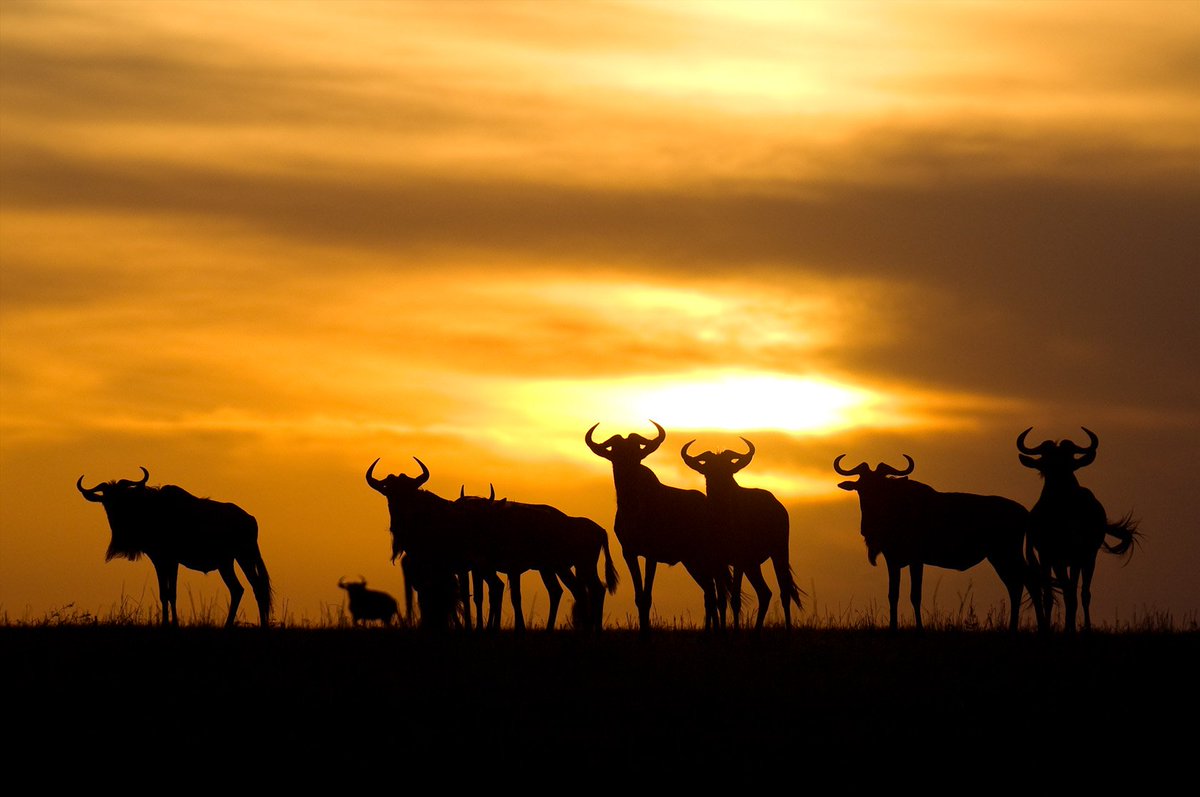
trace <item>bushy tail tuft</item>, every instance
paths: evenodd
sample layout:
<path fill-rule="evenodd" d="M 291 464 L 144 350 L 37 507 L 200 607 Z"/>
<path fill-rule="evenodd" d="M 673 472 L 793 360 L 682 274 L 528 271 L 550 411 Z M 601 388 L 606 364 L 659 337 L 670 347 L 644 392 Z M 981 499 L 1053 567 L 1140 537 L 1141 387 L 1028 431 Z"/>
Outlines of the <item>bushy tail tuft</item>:
<path fill-rule="evenodd" d="M 1133 549 L 1139 545 L 1143 533 L 1139 531 L 1139 521 L 1135 520 L 1130 511 L 1118 523 L 1108 523 L 1105 534 L 1118 538 L 1118 543 L 1111 545 L 1106 541 L 1103 545 L 1105 551 L 1111 554 L 1132 556 Z"/>

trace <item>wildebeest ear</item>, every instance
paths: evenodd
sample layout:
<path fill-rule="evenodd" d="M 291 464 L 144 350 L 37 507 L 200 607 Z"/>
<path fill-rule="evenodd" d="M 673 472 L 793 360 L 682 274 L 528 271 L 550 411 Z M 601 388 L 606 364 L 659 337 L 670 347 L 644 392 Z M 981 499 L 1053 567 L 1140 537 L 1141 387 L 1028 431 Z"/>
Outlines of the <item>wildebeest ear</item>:
<path fill-rule="evenodd" d="M 858 481 L 846 481 L 839 483 L 838 488 L 849 491 L 856 491 L 858 486 Z"/>
<path fill-rule="evenodd" d="M 1034 469 L 1039 469 L 1039 459 L 1021 454 L 1019 457 L 1020 462 L 1025 466 Z"/>

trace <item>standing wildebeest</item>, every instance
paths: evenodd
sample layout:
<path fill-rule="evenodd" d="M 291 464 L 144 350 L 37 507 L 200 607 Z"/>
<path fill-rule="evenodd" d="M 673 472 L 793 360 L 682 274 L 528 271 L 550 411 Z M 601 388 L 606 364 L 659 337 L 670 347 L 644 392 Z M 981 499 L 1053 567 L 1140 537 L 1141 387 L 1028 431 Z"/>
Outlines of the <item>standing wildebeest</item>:
<path fill-rule="evenodd" d="M 653 583 L 658 562 L 670 565 L 682 562 L 687 571 L 703 590 L 706 628 L 720 627 L 722 620 L 718 600 L 724 598 L 729 585 L 728 566 L 707 497 L 702 492 L 663 485 L 651 469 L 641 463 L 667 439 L 663 427 L 651 420 L 657 431 L 656 439 L 650 440 L 634 432 L 626 437 L 613 435 L 602 443 L 593 441 L 594 424 L 586 433 L 585 442 L 594 453 L 612 463 L 617 502 L 614 531 L 622 546 L 623 554 L 631 573 L 639 616 L 639 627 L 644 632 L 649 630 Z M 643 584 L 638 556 L 645 557 L 645 580 Z"/>
<path fill-rule="evenodd" d="M 749 450 L 744 454 L 727 450 L 717 453 L 706 451 L 693 457 L 687 451 L 695 441 L 688 442 L 681 450 L 682 459 L 689 467 L 705 476 L 707 496 L 717 525 L 727 538 L 723 541 L 734 569 L 730 597 L 735 628 L 739 625 L 741 602 L 741 587 L 743 572 L 748 577 L 756 592 L 758 600 L 756 628 L 761 630 L 772 595 L 761 571 L 761 564 L 769 558 L 772 562 L 780 590 L 786 627 L 791 627 L 790 607 L 793 601 L 801 608 L 800 597 L 789 562 L 789 518 L 786 508 L 767 490 L 739 486 L 733 475 L 749 465 L 755 453 L 754 444 L 742 437 Z"/>
<path fill-rule="evenodd" d="M 414 457 L 421 470 L 420 476 L 410 477 L 404 474 L 392 474 L 380 479 L 373 476 L 378 457 L 366 471 L 366 481 L 370 487 L 385 496 L 388 502 L 392 543 L 392 561 L 403 555 L 402 563 L 406 583 L 415 587 L 421 612 L 421 626 L 429 628 L 443 627 L 457 622 L 457 605 L 462 604 L 470 627 L 469 573 L 472 569 L 464 515 L 452 502 L 421 488 L 429 479 L 430 473 L 424 463 Z"/>
<path fill-rule="evenodd" d="M 1098 438 L 1093 432 L 1083 427 L 1090 440 L 1089 446 L 1083 449 L 1068 439 L 1057 442 L 1047 440 L 1032 449 L 1025 444 L 1031 427 L 1020 434 L 1017 440 L 1020 463 L 1040 472 L 1044 480 L 1043 490 L 1032 511 L 1031 545 L 1036 556 L 1035 566 L 1044 595 L 1046 616 L 1048 620 L 1053 606 L 1053 585 L 1049 576 L 1052 570 L 1057 584 L 1063 589 L 1066 631 L 1075 631 L 1077 599 L 1076 593 L 1082 573 L 1082 598 L 1085 630 L 1090 629 L 1091 582 L 1099 549 L 1118 555 L 1130 553 L 1139 533 L 1137 524 L 1130 513 L 1117 523 L 1109 523 L 1104 508 L 1092 492 L 1078 483 L 1074 471 L 1093 463 L 1098 447 Z M 1117 538 L 1117 544 L 1111 545 L 1105 541 L 1106 534 Z"/>
<path fill-rule="evenodd" d="M 380 619 L 384 625 L 390 625 L 393 618 L 398 617 L 399 610 L 397 602 L 391 595 L 381 591 L 366 589 L 367 581 L 361 575 L 359 581 L 347 583 L 344 578 L 339 579 L 338 586 L 347 592 L 349 600 L 349 609 L 354 625 Z"/>
<path fill-rule="evenodd" d="M 479 548 L 477 559 L 493 564 L 508 575 L 515 626 L 518 630 L 524 627 L 520 590 L 521 573 L 527 570 L 538 570 L 549 592 L 550 602 L 547 628 L 553 630 L 564 584 L 575 599 L 576 627 L 599 630 L 602 626 L 605 591 L 616 592 L 617 575 L 611 559 L 606 531 L 591 519 L 570 516 L 551 506 L 494 499 L 494 491 L 489 499 L 461 495 L 457 503 L 469 513 L 472 527 L 481 530 L 475 541 Z M 596 569 L 602 552 L 605 560 L 605 579 L 602 583 Z"/>
<path fill-rule="evenodd" d="M 903 567 L 910 567 L 911 597 L 917 630 L 921 629 L 921 586 L 924 564 L 964 571 L 986 558 L 993 566 L 1008 590 L 1010 601 L 1010 630 L 1017 630 L 1023 585 L 1029 587 L 1040 627 L 1043 621 L 1035 586 L 1022 551 L 1029 525 L 1029 512 L 1019 503 L 1002 497 L 960 493 L 942 493 L 925 484 L 906 478 L 915 469 L 914 459 L 904 454 L 909 466 L 902 471 L 880 462 L 874 471 L 864 462 L 848 470 L 841 467 L 842 454 L 834 460 L 834 471 L 843 476 L 859 476 L 858 480 L 841 482 L 839 488 L 859 493 L 861 516 L 861 534 L 865 539 L 872 567 L 882 552 L 888 569 L 889 588 L 890 628 L 896 630 L 900 575 Z"/>
<path fill-rule="evenodd" d="M 145 553 L 155 567 L 159 584 L 163 624 L 177 624 L 176 594 L 179 565 L 205 573 L 217 570 L 230 591 L 231 599 L 226 626 L 233 625 L 240 600 L 244 592 L 234 569 L 235 560 L 251 584 L 258 605 L 262 627 L 268 627 L 271 603 L 270 580 L 258 546 L 258 527 L 255 518 L 234 504 L 199 498 L 174 485 L 146 487 L 150 473 L 142 466 L 143 478 L 136 482 L 125 479 L 103 483 L 89 489 L 82 485 L 82 475 L 77 482 L 77 489 L 88 501 L 102 503 L 108 517 L 112 538 L 105 561 L 118 557 L 135 560 Z"/>

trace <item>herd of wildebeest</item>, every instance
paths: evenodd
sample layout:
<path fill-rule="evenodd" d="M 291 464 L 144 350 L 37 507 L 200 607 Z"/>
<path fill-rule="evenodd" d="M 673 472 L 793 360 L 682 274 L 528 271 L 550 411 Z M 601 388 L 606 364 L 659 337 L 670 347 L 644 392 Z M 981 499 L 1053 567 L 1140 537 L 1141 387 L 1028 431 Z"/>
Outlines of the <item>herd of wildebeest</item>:
<path fill-rule="evenodd" d="M 843 466 L 844 454 L 833 460 L 834 471 L 851 479 L 838 487 L 859 493 L 862 532 L 872 566 L 882 554 L 887 568 L 891 629 L 896 629 L 901 569 L 909 567 L 916 626 L 921 627 L 921 586 L 924 565 L 964 570 L 988 559 L 1009 592 L 1010 629 L 1017 630 L 1023 592 L 1029 593 L 1040 631 L 1048 630 L 1056 594 L 1062 594 L 1065 631 L 1075 631 L 1078 594 L 1082 597 L 1084 630 L 1090 628 L 1090 586 L 1099 550 L 1127 555 L 1140 534 L 1131 515 L 1112 523 L 1093 493 L 1080 485 L 1074 472 L 1095 461 L 1099 438 L 1087 428 L 1088 446 L 1066 440 L 1027 445 L 1028 428 L 1017 437 L 1020 463 L 1041 473 L 1045 485 L 1032 511 L 1005 497 L 940 492 L 909 477 L 916 465 L 907 454 L 903 470 L 887 464 Z M 464 494 L 451 501 L 422 488 L 431 473 L 415 456 L 421 474 L 376 476 L 377 458 L 366 471 L 366 483 L 388 500 L 393 562 L 400 561 L 405 583 L 406 618 L 414 617 L 413 594 L 422 628 L 498 628 L 506 576 L 516 629 L 524 629 L 520 584 L 522 572 L 537 570 L 549 594 L 548 628 L 553 628 L 564 589 L 573 596 L 572 625 L 585 631 L 602 628 L 605 596 L 616 591 L 618 579 L 605 529 L 590 519 L 570 516 L 553 507 Z M 683 461 L 706 478 L 706 493 L 664 485 L 643 461 L 664 443 L 667 431 L 654 421 L 653 439 L 635 433 L 594 441 L 595 424 L 583 438 L 593 453 L 611 462 L 618 506 L 613 527 L 630 572 L 641 630 L 649 630 L 656 566 L 682 564 L 703 592 L 706 629 L 723 629 L 730 609 L 734 628 L 740 624 L 743 575 L 757 594 L 756 628 L 761 628 L 773 596 L 760 567 L 771 560 L 787 627 L 791 626 L 791 604 L 802 604 L 789 561 L 789 516 L 783 504 L 766 490 L 739 486 L 733 475 L 751 463 L 756 448 L 743 437 L 747 450 L 689 453 L 694 440 L 681 447 Z M 119 479 L 85 488 L 82 475 L 75 486 L 87 500 L 103 504 L 113 534 L 106 559 L 149 557 L 158 577 L 163 624 L 177 624 L 176 585 L 179 565 L 203 572 L 218 571 L 232 593 L 226 624 L 233 625 L 244 590 L 233 568 L 236 561 L 251 584 L 263 628 L 269 625 L 273 590 L 258 545 L 257 520 L 236 505 L 197 497 L 176 486 L 148 487 L 149 471 L 138 481 Z M 399 620 L 399 606 L 393 597 L 342 577 L 337 584 L 347 592 L 353 622 Z M 489 599 L 486 620 L 483 607 L 485 587 Z"/>

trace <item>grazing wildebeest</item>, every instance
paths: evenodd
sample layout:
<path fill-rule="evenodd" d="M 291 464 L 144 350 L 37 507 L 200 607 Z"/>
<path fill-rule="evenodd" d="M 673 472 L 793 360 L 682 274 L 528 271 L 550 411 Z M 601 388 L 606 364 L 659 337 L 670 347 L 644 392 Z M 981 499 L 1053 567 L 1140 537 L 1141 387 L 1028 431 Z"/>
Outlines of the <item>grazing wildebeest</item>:
<path fill-rule="evenodd" d="M 1119 522 L 1109 524 L 1104 508 L 1092 492 L 1078 483 L 1075 471 L 1092 463 L 1095 459 L 1099 440 L 1093 432 L 1083 427 L 1091 442 L 1085 449 L 1067 439 L 1056 443 L 1048 439 L 1035 447 L 1025 445 L 1031 426 L 1017 437 L 1020 463 L 1039 472 L 1044 480 L 1043 490 L 1031 513 L 1031 541 L 1048 621 L 1052 610 L 1054 585 L 1063 590 L 1066 631 L 1075 631 L 1077 601 L 1076 594 L 1082 574 L 1081 596 L 1083 604 L 1084 630 L 1090 629 L 1091 584 L 1099 549 L 1118 555 L 1130 553 L 1140 534 L 1137 523 L 1129 513 Z M 1106 542 L 1106 536 L 1114 536 L 1118 541 L 1114 546 Z"/>
<path fill-rule="evenodd" d="M 768 610 L 772 594 L 761 572 L 761 563 L 771 559 L 780 591 L 786 627 L 791 627 L 790 607 L 793 601 L 801 608 L 800 597 L 789 562 L 789 516 L 783 504 L 765 489 L 741 487 L 734 478 L 734 474 L 749 465 L 755 453 L 753 443 L 741 437 L 749 449 L 745 454 L 727 450 L 716 453 L 707 451 L 695 456 L 689 455 L 688 450 L 695 440 L 689 442 L 681 448 L 681 457 L 688 466 L 705 476 L 707 496 L 733 567 L 733 578 L 730 596 L 735 628 L 740 623 L 742 573 L 748 577 L 757 594 L 758 604 L 756 628 L 761 629 Z"/>
<path fill-rule="evenodd" d="M 254 517 L 235 505 L 197 497 L 174 485 L 147 487 L 149 472 L 143 467 L 141 481 L 123 479 L 102 483 L 90 489 L 83 486 L 83 475 L 77 482 L 77 489 L 88 501 L 102 503 L 113 534 L 105 561 L 118 557 L 135 560 L 144 554 L 151 560 L 157 575 L 162 606 L 162 623 L 177 625 L 176 596 L 179 565 L 205 573 L 217 570 L 230 591 L 231 599 L 226 626 L 233 626 L 243 590 L 234 568 L 235 560 L 251 584 L 259 610 L 261 627 L 268 627 L 271 603 L 270 580 L 258 546 L 258 526 Z"/>
<path fill-rule="evenodd" d="M 573 594 L 577 627 L 599 630 L 602 624 L 605 589 L 612 594 L 617 588 L 617 575 L 612 563 L 606 531 L 590 519 L 570 516 L 551 506 L 495 499 L 494 490 L 488 499 L 461 495 L 457 503 L 469 514 L 471 527 L 481 529 L 475 541 L 479 548 L 476 559 L 491 563 L 508 577 L 516 629 L 524 628 L 520 591 L 520 574 L 526 570 L 538 570 L 549 592 L 550 602 L 547 628 L 553 630 L 564 585 Z M 605 579 L 603 584 L 596 570 L 602 552 L 605 560 Z"/>
<path fill-rule="evenodd" d="M 398 619 L 399 609 L 396 599 L 382 591 L 367 589 L 367 581 L 361 575 L 358 582 L 346 582 L 344 578 L 339 579 L 338 586 L 347 592 L 349 600 L 349 609 L 354 625 L 379 619 L 385 625 L 390 625 L 394 617 Z"/>
<path fill-rule="evenodd" d="M 594 453 L 612 463 L 617 505 L 614 531 L 621 544 L 633 583 L 641 631 L 649 631 L 653 581 L 658 563 L 673 564 L 681 563 L 704 592 L 705 628 L 721 627 L 723 619 L 719 602 L 723 601 L 729 586 L 729 568 L 707 497 L 702 492 L 663 485 L 651 469 L 641 463 L 666 440 L 666 431 L 652 420 L 658 435 L 652 440 L 633 432 L 625 438 L 614 434 L 602 443 L 593 441 L 594 424 L 586 433 L 585 442 Z M 638 556 L 645 558 L 645 580 L 643 584 Z"/>
<path fill-rule="evenodd" d="M 880 462 L 873 472 L 865 461 L 850 469 L 841 468 L 842 454 L 834 460 L 834 470 L 842 476 L 859 476 L 858 480 L 841 482 L 839 488 L 859 493 L 861 516 L 861 534 L 865 539 L 870 563 L 873 567 L 882 552 L 888 569 L 889 588 L 890 628 L 896 630 L 901 568 L 910 567 L 911 597 L 917 630 L 922 627 L 920 604 L 923 568 L 926 564 L 963 571 L 987 558 L 1004 583 L 1010 598 L 1010 630 L 1017 631 L 1023 586 L 1029 586 L 1041 626 L 1042 620 L 1035 584 L 1022 552 L 1029 526 L 1029 512 L 1020 504 L 1007 498 L 963 493 L 942 493 L 925 484 L 906 478 L 916 468 L 912 458 L 904 454 L 909 466 L 902 471 Z"/>

